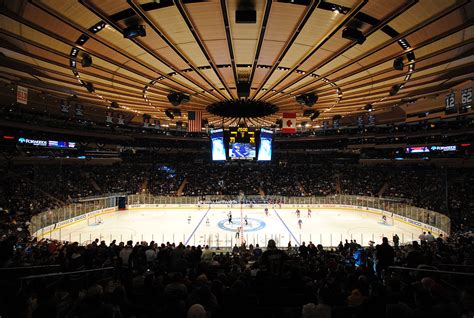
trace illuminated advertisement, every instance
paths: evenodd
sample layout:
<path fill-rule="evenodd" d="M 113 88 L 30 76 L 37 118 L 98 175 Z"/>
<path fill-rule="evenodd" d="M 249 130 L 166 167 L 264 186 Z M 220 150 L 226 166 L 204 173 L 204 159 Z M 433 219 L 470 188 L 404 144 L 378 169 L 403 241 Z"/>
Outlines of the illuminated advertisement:
<path fill-rule="evenodd" d="M 39 140 L 26 138 L 20 137 L 22 138 L 18 138 L 18 143 L 23 144 L 35 146 L 45 147 L 64 148 L 75 148 L 76 144 L 75 142 L 60 141 L 48 140 L 50 141 L 44 140 Z"/>
<path fill-rule="evenodd" d="M 425 153 L 430 152 L 430 149 L 426 146 L 419 146 L 417 147 L 409 147 L 405 148 L 405 152 L 408 153 Z"/>

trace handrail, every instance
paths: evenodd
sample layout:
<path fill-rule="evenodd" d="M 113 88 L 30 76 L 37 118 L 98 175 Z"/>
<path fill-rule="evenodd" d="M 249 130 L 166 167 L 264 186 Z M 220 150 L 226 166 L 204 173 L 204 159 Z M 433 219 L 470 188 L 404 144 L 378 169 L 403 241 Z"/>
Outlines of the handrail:
<path fill-rule="evenodd" d="M 451 267 L 455 268 L 455 267 L 459 268 L 474 269 L 474 265 L 470 265 L 454 264 L 438 264 L 435 266 L 440 267 Z"/>
<path fill-rule="evenodd" d="M 472 277 L 474 277 L 474 273 L 457 272 L 447 271 L 432 270 L 428 269 L 413 268 L 396 266 L 389 266 L 389 269 L 394 270 L 400 270 L 413 271 L 424 272 L 440 274 L 457 275 Z"/>
<path fill-rule="evenodd" d="M 106 199 L 114 197 L 127 195 L 130 193 L 124 192 L 120 192 L 116 193 L 106 193 L 99 195 L 86 197 L 84 198 L 78 198 L 73 202 L 75 203 L 79 203 L 97 200 L 102 199 Z"/>
<path fill-rule="evenodd" d="M 60 265 L 58 264 L 54 264 L 52 265 L 42 265 L 30 266 L 26 266 L 8 267 L 0 268 L 0 273 L 1 271 L 20 270 L 39 269 L 42 268 L 46 269 L 47 268 L 53 268 L 60 267 Z"/>
<path fill-rule="evenodd" d="M 32 275 L 21 277 L 18 279 L 23 280 L 32 279 L 48 277 L 63 276 L 65 276 L 75 274 L 79 274 L 93 272 L 104 271 L 113 270 L 116 268 L 114 267 L 104 267 L 106 268 L 102 268 L 94 269 L 77 271 L 53 273 L 36 275 Z"/>

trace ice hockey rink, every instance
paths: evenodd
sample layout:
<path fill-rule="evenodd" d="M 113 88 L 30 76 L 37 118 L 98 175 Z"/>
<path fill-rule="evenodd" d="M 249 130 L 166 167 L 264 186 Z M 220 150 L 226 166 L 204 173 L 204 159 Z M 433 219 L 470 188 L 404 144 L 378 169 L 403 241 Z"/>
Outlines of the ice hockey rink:
<path fill-rule="evenodd" d="M 159 244 L 168 242 L 183 243 L 187 245 L 209 245 L 213 247 L 228 247 L 241 243 L 241 237 L 235 237 L 243 215 L 243 240 L 248 244 L 265 246 L 269 239 L 274 239 L 279 246 L 287 246 L 289 242 L 293 245 L 311 242 L 325 246 L 335 246 L 346 239 L 352 239 L 363 245 L 368 245 L 370 240 L 379 243 L 385 235 L 390 241 L 396 232 L 400 238 L 400 243 L 410 242 L 418 237 L 422 230 L 414 225 L 388 217 L 387 225 L 383 223 L 381 214 L 363 210 L 362 208 L 312 208 L 310 217 L 307 208 L 301 208 L 300 218 L 297 217 L 296 208 L 269 208 L 267 216 L 263 208 L 215 207 L 206 206 L 201 208 L 141 208 L 110 212 L 90 217 L 79 222 L 62 227 L 57 227 L 47 232 L 39 233 L 38 237 L 56 239 L 86 243 L 98 238 L 108 243 L 113 240 L 119 241 L 154 241 Z M 228 220 L 228 212 L 232 213 L 232 224 Z M 301 228 L 297 222 L 301 219 Z"/>

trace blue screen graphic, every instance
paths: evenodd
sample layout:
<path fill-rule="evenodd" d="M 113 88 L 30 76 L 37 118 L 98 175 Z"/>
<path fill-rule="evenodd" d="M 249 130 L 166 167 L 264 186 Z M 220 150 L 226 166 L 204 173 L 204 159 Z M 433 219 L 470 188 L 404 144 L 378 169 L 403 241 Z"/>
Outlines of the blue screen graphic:
<path fill-rule="evenodd" d="M 262 128 L 260 132 L 260 143 L 257 160 L 260 161 L 271 161 L 272 153 L 272 145 L 273 131 Z"/>
<path fill-rule="evenodd" d="M 245 143 L 233 143 L 229 144 L 229 157 L 232 159 L 251 159 L 255 158 L 256 152 L 255 146 L 253 144 Z"/>
<path fill-rule="evenodd" d="M 219 161 L 226 160 L 226 156 L 223 138 L 224 137 L 223 130 L 224 129 L 217 129 L 215 130 L 211 130 L 211 140 L 212 144 L 211 146 L 212 156 L 212 160 L 215 161 Z"/>

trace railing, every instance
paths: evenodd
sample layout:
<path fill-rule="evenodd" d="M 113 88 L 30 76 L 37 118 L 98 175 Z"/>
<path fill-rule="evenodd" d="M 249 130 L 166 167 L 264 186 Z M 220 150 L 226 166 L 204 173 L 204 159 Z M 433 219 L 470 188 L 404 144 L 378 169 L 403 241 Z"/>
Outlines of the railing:
<path fill-rule="evenodd" d="M 257 203 L 276 202 L 298 206 L 313 205 L 340 205 L 355 206 L 371 208 L 392 212 L 397 215 L 403 217 L 426 224 L 450 234 L 450 218 L 443 214 L 433 211 L 413 206 L 401 200 L 386 198 L 382 198 L 362 196 L 340 195 L 330 196 L 293 197 L 277 196 L 245 196 L 244 201 L 248 203 Z M 200 201 L 201 197 L 171 197 L 155 196 L 147 194 L 141 195 L 132 195 L 128 196 L 128 204 L 196 204 Z M 205 197 L 205 203 L 218 202 L 239 202 L 238 196 L 229 196 L 209 195 Z"/>
<path fill-rule="evenodd" d="M 128 195 L 128 204 L 159 204 L 163 205 L 168 204 L 198 204 L 200 200 L 200 197 L 193 197 L 183 196 L 179 197 L 169 196 L 155 196 L 151 194 L 138 194 L 134 195 Z"/>
<path fill-rule="evenodd" d="M 447 271 L 430 269 L 416 268 L 412 268 L 396 266 L 391 266 L 390 265 L 389 270 L 394 271 L 406 271 L 410 272 L 427 273 L 433 275 L 448 275 L 459 276 L 463 276 L 467 278 L 474 279 L 474 273 L 462 272 Z"/>
<path fill-rule="evenodd" d="M 30 223 L 30 233 L 34 233 L 47 227 L 63 221 L 71 219 L 89 212 L 117 206 L 116 205 L 116 196 L 106 196 L 108 197 L 95 198 L 91 200 L 86 200 L 43 212 L 32 217 Z"/>
<path fill-rule="evenodd" d="M 303 208 L 310 205 L 314 207 L 319 205 L 330 206 L 345 206 L 376 209 L 393 213 L 393 220 L 402 220 L 417 226 L 422 226 L 437 233 L 438 229 L 448 234 L 450 233 L 450 218 L 440 213 L 412 206 L 406 203 L 392 199 L 360 196 L 337 195 L 333 196 L 319 197 L 247 196 L 242 197 L 232 196 L 206 196 L 204 200 L 200 197 L 183 197 L 155 196 L 150 194 L 128 195 L 128 205 L 152 204 L 163 207 L 170 205 L 186 207 L 188 205 L 194 206 L 200 203 L 206 207 L 210 204 L 227 204 L 232 205 L 241 199 L 247 204 L 271 203 L 276 204 L 283 204 Z M 50 230 L 60 222 L 70 220 L 74 218 L 80 219 L 83 214 L 107 208 L 116 207 L 116 196 L 97 198 L 73 204 L 56 209 L 41 213 L 33 217 L 31 221 L 30 232 L 34 233 L 40 230 L 46 233 L 48 229 Z M 191 245 L 195 240 L 200 244 L 221 240 L 225 238 L 213 238 L 211 232 L 204 238 L 191 238 L 178 234 L 174 237 L 165 237 L 161 234 L 156 233 L 154 239 L 161 239 L 172 242 L 177 241 L 188 241 Z M 342 238 L 337 233 L 325 239 L 315 232 L 312 240 L 318 242 L 318 238 L 325 245 L 336 243 Z M 269 239 L 269 233 L 267 237 L 261 236 L 250 238 L 247 242 L 257 241 L 261 245 L 260 238 Z M 230 246 L 226 243 L 234 241 L 231 232 L 225 240 L 226 244 L 220 246 Z M 81 243 L 93 237 L 76 237 Z M 285 240 L 291 239 L 287 237 L 281 239 L 280 246 L 286 246 Z M 366 242 L 372 237 L 356 237 Z M 123 233 L 122 239 L 128 239 L 130 235 Z M 280 235 L 276 233 L 272 239 L 279 240 Z M 416 238 L 405 238 L 405 241 L 416 239 Z M 295 237 L 292 241 L 298 241 L 299 237 Z M 148 241 L 151 237 L 146 237 L 142 238 Z"/>

